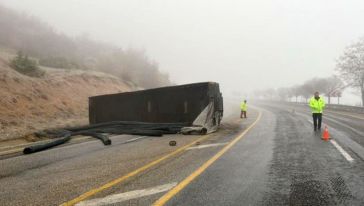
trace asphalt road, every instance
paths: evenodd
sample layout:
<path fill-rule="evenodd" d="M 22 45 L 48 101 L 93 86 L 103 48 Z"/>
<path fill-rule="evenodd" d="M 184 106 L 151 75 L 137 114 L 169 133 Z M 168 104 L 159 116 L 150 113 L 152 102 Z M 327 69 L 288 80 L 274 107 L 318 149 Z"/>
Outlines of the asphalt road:
<path fill-rule="evenodd" d="M 243 140 L 239 142 L 219 160 L 205 171 L 202 175 L 171 199 L 167 205 L 364 205 L 364 166 L 363 159 L 351 150 L 350 146 L 339 143 L 354 160 L 350 162 L 343 156 L 333 144 L 321 140 L 321 134 L 314 133 L 308 110 L 298 107 L 294 110 L 276 105 L 265 104 L 260 106 L 264 109 L 262 119 L 253 130 Z M 352 132 L 345 125 L 345 120 L 341 121 L 341 117 L 334 117 L 343 124 L 333 124 L 335 130 L 331 131 L 331 138 L 344 135 L 348 138 L 357 139 L 364 138 L 364 136 L 351 136 Z M 352 127 L 359 124 L 359 120 L 350 120 L 356 123 Z M 364 130 L 363 126 L 359 127 L 360 131 Z M 364 126 L 364 120 L 360 123 Z M 333 123 L 325 120 L 328 124 Z"/>
<path fill-rule="evenodd" d="M 12 157 L 0 160 L 0 205 L 149 205 L 154 203 L 170 205 L 364 205 L 364 117 L 357 114 L 328 111 L 324 116 L 324 123 L 328 125 L 332 141 L 324 142 L 321 138 L 321 134 L 313 132 L 309 110 L 303 107 L 286 106 L 267 104 L 257 104 L 255 108 L 248 111 L 248 119 L 238 119 L 239 114 L 228 115 L 219 131 L 210 135 L 198 136 L 167 135 L 161 138 L 141 137 L 124 135 L 112 137 L 113 145 L 105 147 L 98 140 L 69 145 L 30 155 Z M 172 147 L 167 144 L 171 140 L 177 140 L 177 147 Z"/>

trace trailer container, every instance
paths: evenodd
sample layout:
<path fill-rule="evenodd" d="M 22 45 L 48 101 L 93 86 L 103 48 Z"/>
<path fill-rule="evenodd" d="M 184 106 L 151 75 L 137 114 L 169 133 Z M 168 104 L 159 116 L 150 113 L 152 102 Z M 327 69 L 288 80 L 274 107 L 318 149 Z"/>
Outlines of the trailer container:
<path fill-rule="evenodd" d="M 214 82 L 203 82 L 199 83 L 164 87 L 137 91 L 95 96 L 89 98 L 89 120 L 90 124 L 100 123 L 114 121 L 133 121 L 142 122 L 165 123 L 187 123 L 192 126 L 217 127 L 220 123 L 223 113 L 223 98 L 219 88 L 219 84 Z"/>

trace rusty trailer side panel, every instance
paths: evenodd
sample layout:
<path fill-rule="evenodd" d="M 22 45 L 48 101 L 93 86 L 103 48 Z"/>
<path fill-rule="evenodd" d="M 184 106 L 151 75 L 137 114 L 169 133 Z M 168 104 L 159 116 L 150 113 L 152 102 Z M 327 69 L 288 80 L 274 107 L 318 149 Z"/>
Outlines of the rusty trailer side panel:
<path fill-rule="evenodd" d="M 144 122 L 167 123 L 178 123 L 176 122 L 192 123 L 201 112 L 212 102 L 214 103 L 214 112 L 218 113 L 222 118 L 223 110 L 222 96 L 219 89 L 219 84 L 214 82 L 204 82 L 202 83 L 198 83 L 183 85 L 158 88 L 138 91 L 104 95 L 89 97 L 89 120 L 91 124 L 114 121 L 135 121 Z"/>

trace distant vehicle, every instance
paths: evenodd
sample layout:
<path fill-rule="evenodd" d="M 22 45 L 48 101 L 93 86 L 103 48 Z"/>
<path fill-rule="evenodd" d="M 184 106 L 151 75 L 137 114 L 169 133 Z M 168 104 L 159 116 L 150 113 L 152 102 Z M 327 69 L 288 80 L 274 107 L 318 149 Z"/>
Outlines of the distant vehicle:
<path fill-rule="evenodd" d="M 203 82 L 176 86 L 172 86 L 129 92 L 89 97 L 89 120 L 91 124 L 114 121 L 132 121 L 145 122 L 168 123 L 176 123 L 180 122 L 187 123 L 191 125 L 207 125 L 210 127 L 215 127 L 219 125 L 223 115 L 223 98 L 219 88 L 219 84 L 214 82 Z"/>

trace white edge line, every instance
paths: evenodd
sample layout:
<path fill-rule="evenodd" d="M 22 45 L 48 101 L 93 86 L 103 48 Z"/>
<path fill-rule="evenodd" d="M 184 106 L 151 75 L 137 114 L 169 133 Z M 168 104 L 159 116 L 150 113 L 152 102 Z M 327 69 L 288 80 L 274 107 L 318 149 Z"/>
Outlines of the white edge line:
<path fill-rule="evenodd" d="M 330 141 L 338 150 L 345 158 L 347 161 L 352 162 L 355 160 L 340 146 L 335 140 L 330 140 Z"/>
<path fill-rule="evenodd" d="M 150 188 L 140 190 L 136 190 L 123 193 L 116 194 L 107 196 L 103 198 L 100 198 L 83 201 L 75 205 L 78 206 L 99 206 L 113 204 L 129 200 L 151 195 L 167 191 L 171 189 L 177 185 L 177 181 L 172 183 L 166 184 Z"/>
<path fill-rule="evenodd" d="M 226 143 L 221 143 L 209 144 L 196 146 L 187 148 L 186 150 L 199 149 L 207 148 L 209 147 L 213 147 L 222 146 L 227 144 L 229 143 L 224 142 Z"/>
<path fill-rule="evenodd" d="M 331 139 L 330 141 L 340 153 L 344 156 L 347 161 L 352 162 L 355 160 L 339 145 L 335 140 Z M 313 123 L 313 121 L 308 119 L 308 120 L 312 125 Z"/>
<path fill-rule="evenodd" d="M 339 145 L 335 140 L 331 139 L 330 141 L 340 153 L 344 156 L 347 161 L 352 162 L 355 160 Z M 306 120 L 311 123 L 312 125 L 313 123 L 313 121 L 309 119 Z"/>
<path fill-rule="evenodd" d="M 145 138 L 147 136 L 142 136 L 134 138 L 133 138 L 122 143 L 129 143 L 135 141 L 139 139 Z"/>

